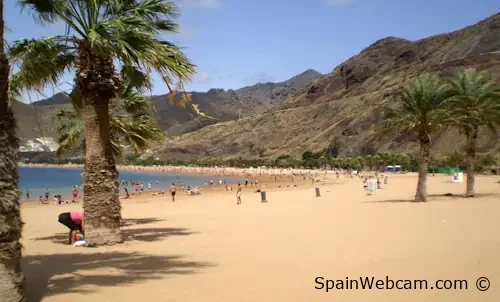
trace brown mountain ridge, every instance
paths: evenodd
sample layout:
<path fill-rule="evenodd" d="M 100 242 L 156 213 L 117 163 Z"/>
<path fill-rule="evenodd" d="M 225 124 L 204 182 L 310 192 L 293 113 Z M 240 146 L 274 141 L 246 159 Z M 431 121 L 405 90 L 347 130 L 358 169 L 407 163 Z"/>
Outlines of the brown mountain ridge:
<path fill-rule="evenodd" d="M 243 117 L 262 113 L 283 101 L 308 85 L 315 79 L 323 75 L 318 72 L 310 69 L 283 82 L 275 83 L 260 83 L 235 90 L 211 89 L 206 92 L 191 92 L 192 102 L 198 106 L 200 110 L 214 119 L 193 118 L 187 111 L 169 103 L 166 95 L 152 96 L 156 116 L 160 127 L 169 135 L 178 135 L 195 130 L 220 121 L 228 121 Z M 32 105 L 13 100 L 13 107 L 18 123 L 18 135 L 24 140 L 43 136 L 56 137 L 57 121 L 55 116 L 58 111 L 64 108 L 70 108 L 69 101 L 65 93 L 58 93 L 47 99 L 32 102 Z"/>
<path fill-rule="evenodd" d="M 238 120 L 218 123 L 180 136 L 170 137 L 163 146 L 156 151 L 155 156 L 164 159 L 170 158 L 185 159 L 205 157 L 222 157 L 227 158 L 240 156 L 248 158 L 271 157 L 287 154 L 298 156 L 307 150 L 318 151 L 335 145 L 342 155 L 352 156 L 369 154 L 378 151 L 407 152 L 414 153 L 418 147 L 415 138 L 400 135 L 374 140 L 372 135 L 380 121 L 383 107 L 393 102 L 392 93 L 401 85 L 405 85 L 418 75 L 429 72 L 435 72 L 448 77 L 466 68 L 477 68 L 496 81 L 500 81 L 500 14 L 496 14 L 476 24 L 454 32 L 438 35 L 415 41 L 392 37 L 379 40 L 335 68 L 329 74 L 316 79 L 309 85 L 275 107 L 261 114 L 245 117 Z M 440 153 L 451 152 L 463 147 L 464 140 L 456 130 L 437 135 L 433 140 L 435 150 Z M 498 147 L 498 138 L 486 131 L 481 136 L 480 152 Z"/>

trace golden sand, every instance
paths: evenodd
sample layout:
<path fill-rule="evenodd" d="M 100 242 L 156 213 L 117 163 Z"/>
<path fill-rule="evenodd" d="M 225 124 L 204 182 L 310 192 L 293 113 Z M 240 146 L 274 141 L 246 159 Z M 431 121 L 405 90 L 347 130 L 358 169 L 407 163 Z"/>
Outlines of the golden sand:
<path fill-rule="evenodd" d="M 266 187 L 268 203 L 260 203 L 260 195 L 249 189 L 243 189 L 242 205 L 236 205 L 235 193 L 215 190 L 198 196 L 185 196 L 178 194 L 177 203 L 170 202 L 167 195 L 152 196 L 147 194 L 123 201 L 124 243 L 114 247 L 82 248 L 65 245 L 67 229 L 56 221 L 59 213 L 80 209 L 81 204 L 59 205 L 23 204 L 22 215 L 25 225 L 23 235 L 24 252 L 23 269 L 26 275 L 29 301 L 138 301 L 221 302 L 394 301 L 479 301 L 500 301 L 500 177 L 477 176 L 477 198 L 469 199 L 439 196 L 446 193 L 462 194 L 466 184 L 451 184 L 449 176 L 429 176 L 428 189 L 432 196 L 429 203 L 411 203 L 416 185 L 416 174 L 390 176 L 389 181 L 375 196 L 366 196 L 359 178 L 331 178 L 328 184 L 314 185 L 304 182 L 293 188 Z M 317 277 L 336 280 L 356 279 L 367 276 L 385 280 L 387 275 L 390 279 L 428 280 L 428 290 L 358 289 L 315 289 Z M 468 289 L 443 290 L 431 289 L 439 279 L 467 280 Z M 482 292 L 475 287 L 478 277 L 487 277 L 491 283 L 489 290 Z M 315 197 L 315 186 L 320 186 L 322 197 Z"/>

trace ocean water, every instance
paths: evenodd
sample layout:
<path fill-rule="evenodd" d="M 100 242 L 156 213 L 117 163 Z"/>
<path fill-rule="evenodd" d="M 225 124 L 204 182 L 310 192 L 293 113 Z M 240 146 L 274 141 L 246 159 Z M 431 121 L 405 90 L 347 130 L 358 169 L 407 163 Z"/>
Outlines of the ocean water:
<path fill-rule="evenodd" d="M 82 193 L 83 191 L 83 179 L 82 175 L 83 169 L 35 168 L 29 168 L 23 167 L 19 169 L 19 188 L 22 200 L 26 200 L 26 191 L 29 190 L 30 194 L 30 200 L 38 200 L 39 196 L 42 196 L 46 187 L 50 191 L 50 199 L 55 195 L 59 194 L 68 199 L 71 195 L 71 191 L 73 186 L 77 185 Z M 239 182 L 237 178 L 225 176 L 194 175 L 146 172 L 124 172 L 119 173 L 120 182 L 125 181 L 143 183 L 146 191 L 150 181 L 153 190 L 168 189 L 172 183 L 183 182 L 187 185 L 194 186 L 204 186 L 205 182 L 211 180 L 215 181 L 220 179 L 229 183 L 234 183 Z M 129 192 L 134 191 L 129 185 Z M 121 193 L 125 189 L 121 186 Z"/>

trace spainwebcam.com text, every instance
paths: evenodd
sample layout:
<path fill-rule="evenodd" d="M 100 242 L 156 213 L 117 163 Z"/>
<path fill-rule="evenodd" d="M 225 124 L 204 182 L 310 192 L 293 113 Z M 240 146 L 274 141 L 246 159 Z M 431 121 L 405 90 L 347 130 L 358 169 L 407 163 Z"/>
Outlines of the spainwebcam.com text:
<path fill-rule="evenodd" d="M 392 290 L 466 290 L 470 288 L 474 288 L 480 291 L 485 291 L 489 289 L 490 285 L 488 278 L 484 277 L 480 277 L 472 282 L 475 285 L 469 284 L 469 280 L 440 280 L 432 281 L 415 279 L 411 280 L 391 279 L 388 275 L 384 278 L 380 279 L 373 277 L 365 277 L 337 279 L 338 280 L 327 279 L 320 277 L 315 277 L 315 289 L 319 290 L 323 290 L 327 292 L 338 290 L 385 290 L 383 289 Z"/>

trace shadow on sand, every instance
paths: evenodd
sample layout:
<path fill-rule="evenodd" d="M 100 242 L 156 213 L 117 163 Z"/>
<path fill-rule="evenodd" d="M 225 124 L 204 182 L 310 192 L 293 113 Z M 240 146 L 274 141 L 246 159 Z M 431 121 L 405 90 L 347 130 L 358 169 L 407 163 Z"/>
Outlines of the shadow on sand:
<path fill-rule="evenodd" d="M 170 275 L 183 275 L 197 273 L 203 268 L 214 266 L 210 263 L 183 261 L 181 256 L 174 255 L 168 256 L 149 255 L 140 253 L 106 252 L 107 253 L 75 254 L 64 254 L 25 256 L 22 261 L 23 271 L 26 277 L 26 288 L 28 301 L 41 301 L 43 297 L 71 293 L 79 293 L 83 294 L 95 292 L 99 286 L 118 286 L 151 280 L 158 280 Z"/>
<path fill-rule="evenodd" d="M 163 221 L 165 221 L 160 219 L 154 218 L 129 218 L 127 219 L 122 219 L 122 227 L 124 227 L 134 225 L 141 225 L 154 223 Z"/>
<path fill-rule="evenodd" d="M 126 228 L 130 226 L 150 224 L 162 221 L 156 218 L 139 218 L 135 219 L 122 219 L 122 233 L 124 241 L 135 241 L 152 242 L 172 236 L 182 236 L 196 234 L 196 233 L 184 228 Z M 68 238 L 68 233 L 59 233 L 51 236 L 34 238 L 35 241 L 43 241 L 48 240 L 58 244 L 67 244 Z"/>
<path fill-rule="evenodd" d="M 124 242 L 129 241 L 133 241 L 152 242 L 160 240 L 167 238 L 171 236 L 182 236 L 191 235 L 196 233 L 184 228 L 140 228 L 136 229 L 122 229 L 122 233 Z M 68 237 L 68 233 L 59 233 L 54 235 L 46 237 L 33 238 L 36 241 L 45 240 L 49 240 L 54 243 L 67 245 Z"/>
<path fill-rule="evenodd" d="M 492 193 L 477 194 L 476 193 L 474 197 L 467 197 L 466 198 L 464 194 L 457 194 L 447 193 L 443 194 L 430 194 L 428 195 L 429 201 L 444 201 L 456 199 L 474 199 L 490 197 L 500 197 L 500 194 Z M 413 203 L 418 204 L 421 202 L 415 202 L 414 199 L 397 199 L 395 200 L 384 200 L 366 201 L 363 203 Z"/>

